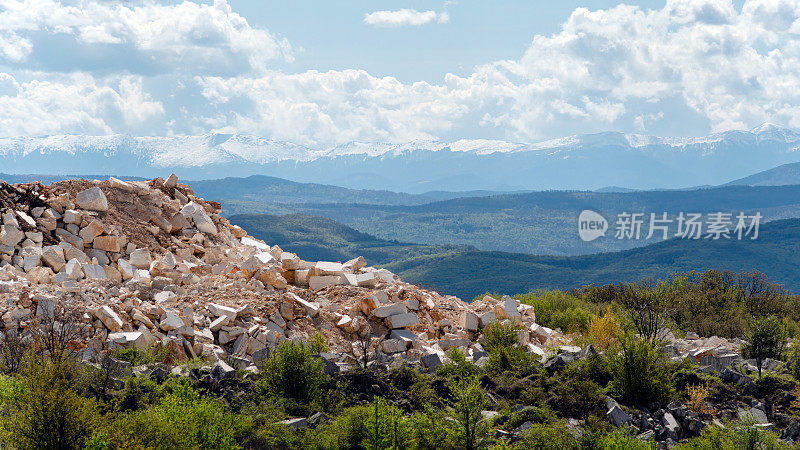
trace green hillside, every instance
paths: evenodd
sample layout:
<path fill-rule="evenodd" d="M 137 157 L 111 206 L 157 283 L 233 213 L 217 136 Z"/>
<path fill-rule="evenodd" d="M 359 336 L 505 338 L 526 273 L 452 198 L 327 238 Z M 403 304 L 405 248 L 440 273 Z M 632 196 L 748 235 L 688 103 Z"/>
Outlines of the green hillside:
<path fill-rule="evenodd" d="M 800 185 L 759 187 L 737 186 L 681 191 L 641 191 L 625 193 L 550 191 L 462 198 L 410 206 L 392 205 L 342 204 L 262 204 L 252 211 L 279 215 L 301 213 L 327 217 L 382 239 L 441 245 L 471 245 L 478 249 L 556 255 L 575 255 L 624 250 L 651 244 L 656 240 L 619 240 L 613 238 L 613 227 L 617 214 L 624 212 L 642 212 L 649 221 L 649 214 L 667 212 L 673 218 L 680 212 L 706 214 L 719 211 L 732 213 L 760 211 L 766 220 L 800 217 Z M 611 225 L 611 235 L 586 244 L 577 237 L 577 214 L 584 209 L 591 209 L 602 213 Z M 643 227 L 643 237 L 647 235 L 646 222 Z"/>
<path fill-rule="evenodd" d="M 297 214 L 283 216 L 258 214 L 236 215 L 230 217 L 231 222 L 246 229 L 248 233 L 271 244 L 277 244 L 283 248 L 296 253 L 306 260 L 346 261 L 360 255 L 365 257 L 371 264 L 384 265 L 391 262 L 433 255 L 439 257 L 452 253 L 474 251 L 474 247 L 464 246 L 439 246 L 403 243 L 395 241 L 382 240 L 355 230 L 330 219 L 317 216 Z"/>
<path fill-rule="evenodd" d="M 480 251 L 469 247 L 421 245 L 382 240 L 357 231 L 328 219 L 304 215 L 279 216 L 263 215 L 231 216 L 232 222 L 245 228 L 251 234 L 272 244 L 276 244 L 309 260 L 346 260 L 362 254 L 372 265 L 385 267 L 399 274 L 404 280 L 463 298 L 469 299 L 487 291 L 511 294 L 527 292 L 534 289 L 568 289 L 589 284 L 601 284 L 640 280 L 647 277 L 662 278 L 674 273 L 712 269 L 736 271 L 755 270 L 763 272 L 772 280 L 795 292 L 800 291 L 800 219 L 782 220 L 762 225 L 759 238 L 755 240 L 671 240 L 627 251 L 571 257 L 540 256 L 518 253 Z"/>

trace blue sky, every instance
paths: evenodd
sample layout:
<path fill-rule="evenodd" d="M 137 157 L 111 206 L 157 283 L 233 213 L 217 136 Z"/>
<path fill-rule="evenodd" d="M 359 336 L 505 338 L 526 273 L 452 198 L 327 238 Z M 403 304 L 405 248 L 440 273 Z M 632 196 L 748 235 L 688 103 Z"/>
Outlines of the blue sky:
<path fill-rule="evenodd" d="M 766 122 L 800 129 L 800 0 L 672 0 L 656 2 L 574 1 L 309 1 L 187 0 L 182 2 L 150 0 L 0 0 L 0 136 L 35 136 L 61 134 L 189 135 L 219 132 L 248 134 L 320 147 L 355 141 L 396 143 L 420 140 L 494 139 L 528 143 L 575 134 L 614 131 L 669 136 L 696 136 L 728 130 L 752 128 Z"/>
<path fill-rule="evenodd" d="M 433 2 L 429 0 L 410 2 L 386 1 L 354 1 L 350 0 L 331 2 L 300 0 L 288 2 L 272 1 L 230 0 L 230 4 L 252 23 L 269 29 L 287 38 L 301 48 L 296 55 L 294 63 L 281 65 L 287 71 L 322 70 L 340 70 L 359 67 L 376 76 L 393 76 L 404 82 L 421 81 L 440 82 L 448 72 L 467 77 L 475 66 L 502 59 L 516 59 L 525 51 L 536 34 L 548 35 L 558 31 L 561 25 L 577 7 L 600 9 L 616 6 L 620 1 L 495 1 L 462 0 L 455 2 Z M 450 18 L 448 23 L 433 22 L 421 26 L 379 27 L 364 24 L 364 16 L 372 12 L 384 10 L 395 11 L 403 8 L 425 11 L 447 12 Z M 665 1 L 635 2 L 644 8 L 662 8 Z"/>

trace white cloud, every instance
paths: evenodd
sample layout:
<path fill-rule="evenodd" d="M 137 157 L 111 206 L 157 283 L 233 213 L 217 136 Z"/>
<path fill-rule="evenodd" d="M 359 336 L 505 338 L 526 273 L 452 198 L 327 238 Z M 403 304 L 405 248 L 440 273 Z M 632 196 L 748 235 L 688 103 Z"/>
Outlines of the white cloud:
<path fill-rule="evenodd" d="M 28 66 L 32 63 L 43 69 L 68 72 L 75 70 L 100 70 L 104 67 L 117 67 L 124 64 L 127 71 L 152 73 L 156 72 L 189 71 L 205 73 L 235 73 L 266 70 L 270 61 L 279 58 L 292 59 L 291 47 L 286 40 L 275 36 L 268 31 L 252 27 L 223 0 L 215 0 L 212 5 L 191 2 L 163 5 L 152 1 L 132 2 L 85 0 L 0 0 L 0 61 Z M 60 52 L 74 53 L 73 58 L 65 58 Z"/>
<path fill-rule="evenodd" d="M 249 105 L 241 115 L 219 114 L 229 118 L 226 128 L 306 142 L 338 142 L 354 139 L 395 141 L 435 136 L 460 137 L 452 134 L 479 127 L 484 133 L 512 139 L 532 140 L 574 133 L 612 130 L 677 134 L 752 127 L 766 120 L 800 127 L 800 39 L 791 33 L 800 21 L 800 1 L 748 0 L 740 13 L 727 0 L 669 0 L 663 9 L 653 11 L 626 5 L 594 12 L 584 8 L 575 10 L 557 34 L 536 37 L 519 60 L 499 61 L 478 67 L 467 77 L 450 75 L 440 84 L 403 84 L 392 78 L 376 78 L 360 71 L 293 74 L 272 73 L 263 77 L 203 78 L 204 93 L 223 112 L 228 104 Z M 404 13 L 375 19 L 376 23 L 418 23 L 433 20 L 431 15 Z M 287 115 L 297 120 L 285 122 Z"/>
<path fill-rule="evenodd" d="M 209 6 L 188 2 L 168 6 L 147 2 L 136 5 L 82 0 L 80 9 L 57 2 L 0 0 L 0 57 L 11 70 L 0 76 L 0 135 L 70 133 L 194 134 L 215 131 L 246 133 L 320 146 L 355 140 L 400 142 L 414 139 L 484 137 L 529 141 L 571 134 L 612 130 L 679 135 L 752 127 L 766 121 L 800 128 L 800 0 L 747 0 L 739 11 L 728 0 L 670 0 L 658 11 L 623 5 L 606 10 L 575 9 L 556 34 L 535 36 L 528 49 L 517 59 L 490 62 L 463 76 L 449 74 L 438 82 L 403 83 L 392 77 L 377 77 L 358 69 L 290 74 L 270 69 L 270 60 L 290 57 L 290 46 L 267 31 L 254 28 L 222 1 Z M 119 58 L 94 60 L 80 53 L 73 65 L 46 61 L 66 38 L 70 48 L 101 50 Z M 400 24 L 439 20 L 441 15 L 413 12 L 381 21 Z"/>
<path fill-rule="evenodd" d="M 127 76 L 101 82 L 88 75 L 73 74 L 56 81 L 41 81 L 37 80 L 20 82 L 7 73 L 0 73 L 0 128 L 3 136 L 33 136 L 55 134 L 108 134 L 125 130 L 145 132 L 150 122 L 162 117 L 164 112 L 163 106 L 142 91 L 142 81 L 139 77 Z"/>
<path fill-rule="evenodd" d="M 450 19 L 449 14 L 445 12 L 438 13 L 432 10 L 424 11 L 418 11 L 414 9 L 403 9 L 392 11 L 386 10 L 376 11 L 365 15 L 364 19 L 364 23 L 375 26 L 384 27 L 418 26 L 433 22 L 444 23 L 449 23 Z"/>

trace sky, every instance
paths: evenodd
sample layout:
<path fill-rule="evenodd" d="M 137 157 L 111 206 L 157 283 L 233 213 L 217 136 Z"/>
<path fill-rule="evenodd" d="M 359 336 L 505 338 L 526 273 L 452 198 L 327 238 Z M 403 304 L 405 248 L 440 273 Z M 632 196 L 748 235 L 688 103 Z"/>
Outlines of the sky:
<path fill-rule="evenodd" d="M 243 133 L 323 148 L 352 141 L 402 143 L 417 140 L 495 139 L 518 142 L 534 142 L 568 135 L 614 131 L 665 136 L 696 136 L 733 129 L 749 129 L 766 122 L 800 129 L 800 0 L 675 0 L 620 3 L 615 1 L 512 1 L 426 0 L 411 2 L 372 0 L 311 1 L 231 0 L 224 1 L 0 0 L 0 136 L 39 136 L 57 134 L 121 134 L 163 136 L 214 133 Z"/>

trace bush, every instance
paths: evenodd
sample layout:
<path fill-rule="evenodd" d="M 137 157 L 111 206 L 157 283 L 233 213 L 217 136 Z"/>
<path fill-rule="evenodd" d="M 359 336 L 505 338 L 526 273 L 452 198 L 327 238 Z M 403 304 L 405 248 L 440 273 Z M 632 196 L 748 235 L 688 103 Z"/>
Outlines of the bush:
<path fill-rule="evenodd" d="M 602 311 L 601 305 L 585 301 L 567 293 L 557 291 L 540 291 L 514 296 L 521 302 L 533 306 L 536 314 L 536 323 L 551 328 L 559 328 L 565 332 L 585 332 L 591 316 Z"/>
<path fill-rule="evenodd" d="M 366 423 L 366 434 L 362 446 L 367 449 L 372 450 L 385 450 L 392 449 L 396 450 L 408 448 L 411 443 L 410 434 L 407 425 L 407 420 L 403 415 L 401 410 L 397 407 L 388 403 L 380 397 L 376 397 L 369 409 L 369 416 Z"/>
<path fill-rule="evenodd" d="M 520 426 L 526 422 L 530 422 L 538 424 L 545 423 L 551 423 L 556 419 L 557 415 L 555 412 L 545 405 L 546 406 L 534 406 L 526 407 L 520 411 L 515 412 L 510 414 L 507 421 L 503 422 L 502 425 L 505 429 L 514 429 Z M 494 424 L 499 424 L 499 421 Z"/>
<path fill-rule="evenodd" d="M 473 376 L 453 381 L 450 387 L 453 404 L 451 415 L 452 420 L 457 424 L 456 440 L 465 450 L 472 450 L 478 447 L 482 441 L 486 432 L 486 428 L 482 418 L 482 412 L 486 404 L 486 394 L 480 386 L 478 378 Z"/>
<path fill-rule="evenodd" d="M 700 414 L 713 414 L 716 410 L 706 404 L 710 394 L 710 390 L 707 384 L 700 385 L 688 386 L 687 389 L 688 400 L 686 404 L 687 408 Z"/>
<path fill-rule="evenodd" d="M 122 440 L 120 446 L 129 448 L 142 447 L 160 449 L 193 448 L 200 449 L 229 449 L 238 448 L 234 439 L 236 419 L 218 399 L 201 399 L 193 389 L 185 384 L 177 384 L 174 390 L 162 398 L 158 405 L 130 413 L 121 419 L 116 425 Z"/>
<path fill-rule="evenodd" d="M 315 435 L 313 444 L 309 443 L 308 447 L 312 447 L 330 449 L 360 449 L 365 437 L 368 433 L 367 424 L 370 413 L 370 407 L 367 405 L 349 407 L 343 410 L 330 424 L 320 427 Z"/>
<path fill-rule="evenodd" d="M 480 374 L 480 368 L 471 361 L 469 361 L 463 351 L 455 346 L 447 350 L 446 355 L 448 357 L 448 361 L 437 368 L 437 374 L 444 377 L 451 378 L 456 376 L 461 377 Z"/>
<path fill-rule="evenodd" d="M 312 354 L 318 354 L 328 352 L 329 348 L 326 341 L 324 336 L 320 332 L 316 332 L 313 336 L 309 338 L 307 344 Z"/>
<path fill-rule="evenodd" d="M 651 340 L 637 339 L 629 335 L 620 340 L 620 352 L 611 358 L 611 369 L 613 378 L 611 384 L 611 389 L 626 402 L 638 405 L 646 405 L 655 401 L 663 401 L 669 398 L 672 393 L 669 364 L 665 360 L 663 355 Z"/>
<path fill-rule="evenodd" d="M 792 343 L 792 347 L 787 363 L 787 368 L 789 372 L 796 380 L 800 381 L 800 339 L 795 337 Z"/>
<path fill-rule="evenodd" d="M 157 396 L 156 387 L 156 383 L 148 377 L 142 376 L 130 376 L 125 381 L 125 386 L 118 401 L 118 406 L 122 411 L 131 410 L 135 410 L 149 405 L 155 402 Z"/>
<path fill-rule="evenodd" d="M 3 422 L 3 432 L 6 442 L 19 449 L 76 449 L 83 448 L 84 444 L 90 437 L 98 424 L 98 410 L 94 401 L 81 397 L 68 385 L 63 372 L 59 365 L 47 363 L 32 369 L 13 394 L 9 413 Z"/>
<path fill-rule="evenodd" d="M 487 363 L 484 367 L 487 372 L 493 374 L 497 374 L 508 373 L 515 378 L 520 378 L 531 374 L 538 370 L 537 358 L 533 355 L 518 347 L 507 347 L 495 350 L 489 354 Z"/>
<path fill-rule="evenodd" d="M 570 433 L 565 424 L 559 420 L 548 424 L 535 424 L 527 431 L 523 433 L 521 441 L 518 443 L 516 448 L 523 449 L 550 450 L 573 449 L 579 448 L 578 443 Z"/>
<path fill-rule="evenodd" d="M 780 319 L 773 317 L 755 318 L 751 324 L 750 329 L 746 336 L 741 350 L 743 357 L 756 360 L 756 365 L 761 376 L 763 360 L 767 358 L 773 358 L 778 359 L 782 356 L 786 338 L 784 326 Z"/>
<path fill-rule="evenodd" d="M 705 450 L 728 449 L 746 449 L 750 450 L 767 449 L 793 448 L 780 442 L 775 434 L 758 428 L 747 423 L 740 424 L 727 424 L 725 428 L 714 426 L 707 427 L 699 437 L 690 440 L 684 443 L 679 444 L 676 448 L 680 450 Z"/>
<path fill-rule="evenodd" d="M 517 323 L 510 321 L 500 322 L 502 321 L 494 321 L 484 328 L 483 333 L 484 337 L 483 346 L 489 353 L 502 349 L 513 347 L 519 345 L 519 332 L 522 328 Z"/>
<path fill-rule="evenodd" d="M 284 341 L 274 350 L 263 366 L 262 377 L 260 381 L 269 392 L 291 399 L 306 403 L 314 399 L 325 378 L 322 361 L 318 358 L 313 356 L 309 345 L 290 341 Z"/>
<path fill-rule="evenodd" d="M 656 447 L 653 444 L 640 440 L 635 436 L 630 435 L 625 428 L 621 428 L 612 431 L 599 437 L 595 442 L 587 442 L 582 440 L 582 444 L 584 444 L 584 448 L 595 448 L 601 450 L 652 450 Z"/>
<path fill-rule="evenodd" d="M 587 340 L 599 350 L 604 351 L 617 344 L 618 340 L 622 333 L 622 330 L 619 322 L 609 306 L 608 306 L 605 312 L 602 316 L 598 315 L 592 315 L 587 327 Z"/>
<path fill-rule="evenodd" d="M 453 448 L 453 444 L 456 438 L 453 423 L 447 419 L 441 411 L 428 407 L 424 412 L 416 414 L 410 418 L 411 431 L 415 446 L 418 450 L 445 450 Z"/>

